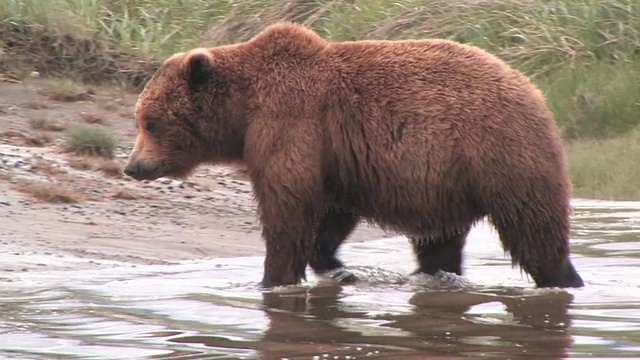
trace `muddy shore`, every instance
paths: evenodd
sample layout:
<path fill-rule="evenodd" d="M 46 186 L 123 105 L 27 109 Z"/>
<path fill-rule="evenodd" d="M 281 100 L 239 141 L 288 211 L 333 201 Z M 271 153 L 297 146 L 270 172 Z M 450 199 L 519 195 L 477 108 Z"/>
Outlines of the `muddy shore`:
<path fill-rule="evenodd" d="M 58 83 L 33 78 L 27 82 L 0 82 L 0 227 L 0 244 L 3 248 L 0 264 L 0 272 L 30 271 L 66 268 L 80 269 L 114 266 L 120 264 L 163 264 L 184 260 L 265 254 L 250 184 L 241 169 L 218 167 L 202 167 L 187 181 L 159 180 L 141 183 L 122 176 L 116 169 L 123 164 L 135 138 L 135 131 L 132 116 L 137 94 L 111 88 L 78 88 L 75 95 L 63 99 L 56 95 Z M 98 123 L 112 130 L 120 140 L 115 158 L 106 166 L 98 160 L 74 155 L 65 149 L 65 138 L 70 127 L 82 123 Z M 380 238 L 386 235 L 382 230 L 362 223 L 347 241 L 360 241 Z"/>

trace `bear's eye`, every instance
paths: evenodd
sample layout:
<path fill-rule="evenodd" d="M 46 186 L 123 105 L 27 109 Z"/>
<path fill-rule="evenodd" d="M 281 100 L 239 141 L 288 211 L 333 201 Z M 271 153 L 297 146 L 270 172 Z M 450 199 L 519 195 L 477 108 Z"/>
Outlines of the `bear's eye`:
<path fill-rule="evenodd" d="M 157 128 L 157 123 L 152 121 L 146 123 L 145 128 L 149 133 L 153 133 Z"/>

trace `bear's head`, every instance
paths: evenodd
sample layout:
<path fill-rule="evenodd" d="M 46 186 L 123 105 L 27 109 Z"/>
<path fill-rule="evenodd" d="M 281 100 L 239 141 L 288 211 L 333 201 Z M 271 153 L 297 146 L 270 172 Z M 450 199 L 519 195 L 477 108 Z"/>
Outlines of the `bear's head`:
<path fill-rule="evenodd" d="M 146 85 L 139 98 L 135 107 L 135 121 L 138 133 L 135 144 L 123 172 L 137 180 L 153 180 L 160 177 L 183 178 L 187 176 L 200 164 L 233 161 L 235 157 L 241 157 L 242 145 L 233 122 L 233 117 L 238 117 L 241 102 L 231 98 L 229 84 L 231 76 L 221 69 L 213 51 L 209 49 L 195 49 L 188 52 L 177 54 L 166 60 Z"/>

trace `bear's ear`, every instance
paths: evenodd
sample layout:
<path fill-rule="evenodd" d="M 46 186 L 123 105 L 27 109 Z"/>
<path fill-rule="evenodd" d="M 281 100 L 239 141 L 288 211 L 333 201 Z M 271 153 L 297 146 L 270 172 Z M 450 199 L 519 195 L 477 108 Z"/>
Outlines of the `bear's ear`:
<path fill-rule="evenodd" d="M 185 70 L 187 79 L 190 87 L 196 90 L 200 89 L 204 85 L 211 81 L 214 75 L 214 62 L 212 54 L 205 49 L 197 49 L 188 54 L 187 55 L 185 61 Z"/>

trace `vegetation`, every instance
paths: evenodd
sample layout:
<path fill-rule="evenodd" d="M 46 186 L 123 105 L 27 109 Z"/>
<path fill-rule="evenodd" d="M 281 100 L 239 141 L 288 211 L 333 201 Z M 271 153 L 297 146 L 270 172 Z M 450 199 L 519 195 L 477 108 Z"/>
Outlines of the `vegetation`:
<path fill-rule="evenodd" d="M 393 39 L 440 37 L 476 45 L 497 55 L 529 76 L 545 93 L 567 144 L 577 196 L 622 197 L 640 197 L 637 192 L 623 189 L 639 188 L 623 169 L 637 168 L 631 146 L 625 153 L 611 150 L 633 145 L 634 132 L 640 120 L 640 45 L 640 2 L 633 0 L 407 0 L 356 0 L 346 1 L 324 0 L 181 0 L 4 0 L 0 7 L 0 69 L 10 69 L 12 64 L 28 64 L 43 74 L 71 74 L 86 80 L 109 80 L 124 81 L 136 86 L 144 83 L 162 59 L 175 52 L 200 45 L 211 46 L 247 40 L 269 24 L 278 21 L 294 21 L 309 26 L 330 40 Z M 625 167 L 619 172 L 613 168 L 626 153 Z M 610 191 L 612 185 L 621 190 Z"/>
<path fill-rule="evenodd" d="M 72 168 L 80 170 L 96 170 L 102 172 L 106 176 L 114 178 L 119 178 L 123 176 L 123 164 L 115 160 L 111 159 L 107 159 L 100 157 L 82 156 L 80 157 L 76 157 L 69 159 L 68 163 Z"/>
<path fill-rule="evenodd" d="M 36 118 L 28 119 L 32 129 L 36 130 L 55 131 L 57 132 L 66 130 L 68 127 L 68 123 L 63 120 L 55 118 L 43 117 Z"/>
<path fill-rule="evenodd" d="M 53 176 L 62 174 L 66 174 L 66 171 L 58 166 L 54 162 L 43 160 L 35 160 L 31 165 L 31 169 L 36 172 L 48 175 L 53 175 Z"/>
<path fill-rule="evenodd" d="M 640 200 L 640 168 L 638 158 L 640 151 L 640 129 L 635 129 L 629 133 L 615 138 L 603 139 L 585 139 L 569 142 L 566 146 L 575 195 L 585 198 Z"/>
<path fill-rule="evenodd" d="M 138 192 L 127 189 L 123 189 L 111 195 L 111 198 L 115 199 L 126 200 L 140 200 L 151 199 L 153 198 L 149 196 Z"/>
<path fill-rule="evenodd" d="M 84 199 L 72 190 L 58 184 L 39 181 L 31 181 L 27 182 L 20 182 L 15 186 L 18 191 L 29 195 L 41 201 L 49 203 L 62 203 L 71 204 L 80 202 Z"/>
<path fill-rule="evenodd" d="M 46 82 L 46 86 L 44 90 L 42 90 L 48 97 L 51 100 L 57 101 L 72 102 L 88 100 L 90 99 L 90 94 L 80 88 L 82 87 L 72 79 L 66 78 L 49 78 Z"/>
<path fill-rule="evenodd" d="M 113 158 L 118 142 L 114 134 L 105 127 L 101 125 L 93 124 L 80 124 L 69 129 L 67 144 L 69 150 L 78 155 L 82 155 L 97 156 L 107 158 Z"/>

